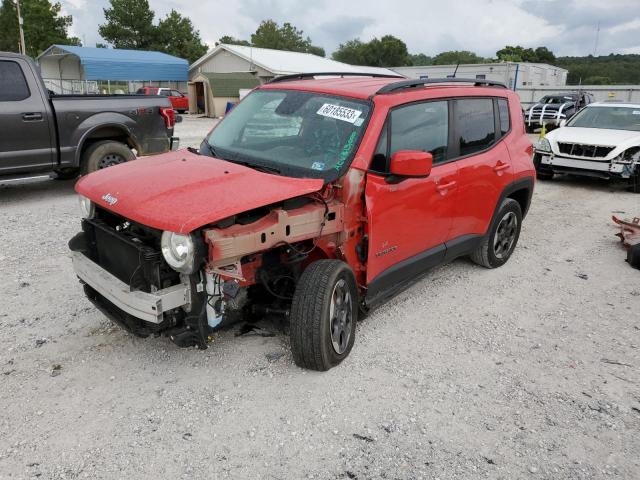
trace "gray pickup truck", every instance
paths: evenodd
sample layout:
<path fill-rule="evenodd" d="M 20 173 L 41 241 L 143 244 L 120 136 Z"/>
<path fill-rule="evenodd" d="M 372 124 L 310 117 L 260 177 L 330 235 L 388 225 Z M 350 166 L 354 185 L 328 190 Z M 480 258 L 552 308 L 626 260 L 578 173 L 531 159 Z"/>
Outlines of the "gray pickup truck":
<path fill-rule="evenodd" d="M 172 136 L 176 118 L 168 98 L 159 96 L 125 95 L 56 95 L 46 89 L 35 63 L 29 58 L 18 54 L 0 52 L 0 183 L 12 180 L 32 177 L 49 176 L 62 179 L 70 178 L 142 156 L 165 152 L 178 147 L 178 139 Z"/>

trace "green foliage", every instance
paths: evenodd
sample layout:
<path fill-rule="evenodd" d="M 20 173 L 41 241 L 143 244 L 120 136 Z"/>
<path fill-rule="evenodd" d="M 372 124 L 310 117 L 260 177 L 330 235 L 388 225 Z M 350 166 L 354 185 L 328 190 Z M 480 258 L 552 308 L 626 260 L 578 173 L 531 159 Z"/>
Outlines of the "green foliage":
<path fill-rule="evenodd" d="M 220 44 L 237 45 L 245 46 L 249 46 L 251 45 L 249 41 L 245 40 L 236 39 L 235 37 L 226 35 L 220 38 L 216 45 Z"/>
<path fill-rule="evenodd" d="M 286 22 L 281 26 L 276 22 L 272 20 L 263 20 L 257 29 L 251 36 L 251 44 L 256 47 L 310 53 L 318 52 L 320 49 L 324 55 L 324 50 L 317 47 L 313 47 L 310 38 L 303 36 L 303 31 Z M 309 51 L 314 48 L 314 52 Z"/>
<path fill-rule="evenodd" d="M 155 26 L 153 22 L 155 14 L 150 8 L 148 0 L 110 0 L 111 8 L 104 9 L 106 22 L 98 27 L 101 36 L 116 48 L 147 50 L 155 50 L 186 59 L 192 62 L 206 53 L 207 47 L 203 43 L 198 32 L 194 27 L 190 19 L 173 10 Z"/>
<path fill-rule="evenodd" d="M 183 16 L 173 9 L 166 17 L 159 22 L 155 30 L 155 40 L 152 45 L 152 49 L 161 51 L 171 55 L 186 59 L 192 63 L 206 53 L 208 49 L 202 42 L 199 33 L 194 27 L 190 19 Z"/>
<path fill-rule="evenodd" d="M 60 16 L 61 8 L 60 3 L 52 3 L 48 0 L 21 0 L 21 12 L 24 22 L 23 27 L 27 54 L 34 57 L 53 44 L 80 45 L 80 40 L 75 37 L 68 37 L 67 30 L 72 22 L 72 16 Z M 15 4 L 10 0 L 3 0 L 0 9 L 0 51 L 19 52 L 19 35 L 17 15 Z"/>
<path fill-rule="evenodd" d="M 387 67 L 411 65 L 411 59 L 408 53 L 406 45 L 403 41 L 391 35 L 385 35 L 379 39 L 375 38 L 368 42 L 362 42 L 358 39 L 350 40 L 343 44 L 333 53 L 332 58 L 335 60 L 354 65 L 362 65 L 380 67 Z"/>
<path fill-rule="evenodd" d="M 155 32 L 153 21 L 155 14 L 150 8 L 147 0 L 110 0 L 111 8 L 103 9 L 106 23 L 99 26 L 98 30 L 101 36 L 116 48 L 129 49 L 149 49 L 154 42 L 155 38 Z"/>
<path fill-rule="evenodd" d="M 468 51 L 448 51 L 440 53 L 433 58 L 432 65 L 446 65 L 467 64 L 486 63 L 488 60 L 475 54 L 474 52 Z"/>
<path fill-rule="evenodd" d="M 573 85 L 582 84 L 586 85 L 601 84 L 631 84 L 635 85 L 640 84 L 640 55 L 636 54 L 609 54 L 611 55 L 594 57 L 590 55 L 586 57 L 558 57 L 553 64 L 569 70 L 567 83 Z"/>
<path fill-rule="evenodd" d="M 251 41 L 240 39 L 226 35 L 220 38 L 217 44 L 224 44 L 248 46 L 281 50 L 309 53 L 324 57 L 326 51 L 321 47 L 312 45 L 311 38 L 303 36 L 303 31 L 298 29 L 291 24 L 286 22 L 281 26 L 276 22 L 272 20 L 263 20 L 260 24 L 255 32 L 251 35 Z"/>
<path fill-rule="evenodd" d="M 519 46 L 506 46 L 502 49 L 496 52 L 497 59 L 501 61 L 522 62 L 545 63 L 553 64 L 556 58 L 552 51 L 551 51 L 546 47 L 537 47 L 535 50 L 531 48 L 526 48 Z"/>
<path fill-rule="evenodd" d="M 409 54 L 409 59 L 410 65 L 415 66 L 421 66 L 432 65 L 433 61 L 433 58 L 421 53 L 418 54 Z"/>

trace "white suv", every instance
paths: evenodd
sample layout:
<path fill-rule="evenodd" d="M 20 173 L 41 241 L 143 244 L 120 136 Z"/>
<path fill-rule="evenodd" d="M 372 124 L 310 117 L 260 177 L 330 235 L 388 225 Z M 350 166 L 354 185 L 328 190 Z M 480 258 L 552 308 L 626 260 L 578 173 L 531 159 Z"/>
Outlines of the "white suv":
<path fill-rule="evenodd" d="M 620 179 L 629 182 L 634 192 L 640 193 L 640 104 L 622 103 L 593 103 L 584 108 L 570 120 L 562 123 L 561 127 L 551 132 L 538 142 L 535 148 L 534 162 L 538 178 L 542 180 L 550 179 L 557 173 L 567 173 L 611 179 Z"/>

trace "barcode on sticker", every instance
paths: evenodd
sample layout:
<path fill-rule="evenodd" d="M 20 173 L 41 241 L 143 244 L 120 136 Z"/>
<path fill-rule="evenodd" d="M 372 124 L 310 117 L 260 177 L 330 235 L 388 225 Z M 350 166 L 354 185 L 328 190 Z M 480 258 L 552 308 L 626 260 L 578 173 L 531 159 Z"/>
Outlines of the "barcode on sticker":
<path fill-rule="evenodd" d="M 317 114 L 327 117 L 348 122 L 353 124 L 359 118 L 362 112 L 357 110 L 332 104 L 326 103 L 317 111 Z"/>

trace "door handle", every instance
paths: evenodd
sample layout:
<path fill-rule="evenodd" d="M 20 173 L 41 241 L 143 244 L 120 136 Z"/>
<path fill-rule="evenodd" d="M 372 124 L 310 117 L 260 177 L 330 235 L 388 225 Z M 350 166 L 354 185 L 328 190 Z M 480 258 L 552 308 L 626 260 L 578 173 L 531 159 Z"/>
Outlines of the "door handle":
<path fill-rule="evenodd" d="M 22 116 L 23 121 L 38 121 L 43 119 L 42 113 L 38 112 L 33 112 L 29 113 L 23 113 Z"/>
<path fill-rule="evenodd" d="M 507 163 L 504 163 L 500 161 L 493 167 L 493 170 L 497 173 L 505 170 L 509 168 L 511 166 Z"/>
<path fill-rule="evenodd" d="M 444 184 L 440 184 L 436 186 L 436 190 L 440 193 L 444 194 L 449 189 L 455 186 L 457 183 L 456 181 L 452 181 Z"/>

